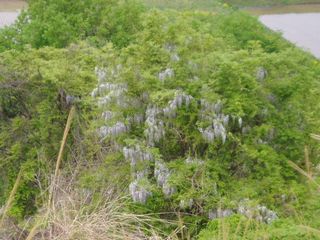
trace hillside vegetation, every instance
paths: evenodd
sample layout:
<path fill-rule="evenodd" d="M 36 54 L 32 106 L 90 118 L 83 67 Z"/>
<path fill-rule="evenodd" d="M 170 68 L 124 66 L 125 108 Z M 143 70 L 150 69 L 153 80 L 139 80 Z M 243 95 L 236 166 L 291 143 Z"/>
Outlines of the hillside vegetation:
<path fill-rule="evenodd" d="M 56 0 L 52 1 L 32 0 L 16 24 L 0 31 L 0 203 L 1 207 L 0 239 L 220 239 L 319 239 L 319 169 L 319 144 L 309 135 L 318 131 L 320 124 L 319 84 L 320 68 L 319 61 L 283 40 L 280 35 L 270 32 L 253 17 L 216 2 L 215 13 L 150 9 L 134 1 L 100 0 Z"/>

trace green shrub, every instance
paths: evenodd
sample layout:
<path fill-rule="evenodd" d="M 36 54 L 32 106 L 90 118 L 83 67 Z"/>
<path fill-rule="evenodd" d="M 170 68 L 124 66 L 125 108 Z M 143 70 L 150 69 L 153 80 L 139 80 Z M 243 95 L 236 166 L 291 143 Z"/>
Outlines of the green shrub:
<path fill-rule="evenodd" d="M 47 46 L 62 48 L 67 46 L 72 43 L 89 38 L 96 44 L 100 45 L 108 41 L 112 41 L 116 46 L 121 47 L 128 45 L 129 41 L 133 40 L 135 33 L 139 30 L 140 16 L 144 10 L 143 6 L 138 4 L 134 1 L 96 0 L 78 0 L 74 1 L 62 0 L 55 1 L 49 0 L 30 0 L 28 6 L 28 8 L 21 14 L 17 23 L 2 30 L 0 35 L 1 51 L 12 48 L 21 49 L 26 45 L 30 45 L 35 48 Z"/>
<path fill-rule="evenodd" d="M 305 239 L 319 239 L 318 236 L 296 224 L 290 219 L 286 220 L 280 220 L 275 222 L 270 226 L 259 223 L 252 220 L 251 221 L 240 216 L 236 215 L 228 218 L 216 220 L 209 222 L 207 227 L 201 231 L 198 237 L 199 240 L 228 239 L 250 240 L 259 239 L 268 239 L 273 240 L 288 239 L 292 240 Z"/>
<path fill-rule="evenodd" d="M 140 213 L 158 213 L 161 218 L 176 219 L 179 215 L 179 221 L 186 224 L 185 231 L 195 237 L 208 221 L 208 212 L 221 207 L 235 210 L 240 200 L 249 199 L 276 211 L 280 218 L 294 216 L 290 206 L 302 213 L 307 202 L 308 191 L 304 189 L 304 182 L 288 164 L 288 159 L 303 167 L 303 145 L 310 145 L 312 156 L 317 156 L 319 148 L 309 139 L 309 134 L 317 131 L 320 123 L 318 96 L 320 65 L 314 58 L 297 49 L 263 27 L 256 19 L 228 8 L 214 14 L 155 10 L 145 11 L 143 7 L 132 2 L 78 1 L 79 5 L 69 1 L 46 1 L 34 0 L 16 25 L 2 31 L 1 39 L 6 40 L 2 50 L 11 49 L 0 54 L 0 162 L 1 166 L 0 189 L 0 204 L 4 204 L 20 168 L 26 169 L 11 215 L 20 219 L 33 213 L 44 204 L 45 197 L 39 195 L 37 184 L 46 188 L 56 159 L 70 105 L 66 99 L 67 95 L 76 97 L 77 114 L 68 141 L 61 172 L 67 176 L 75 171 L 78 185 L 85 191 L 100 192 L 109 181 L 119 191 L 130 188 L 135 203 L 127 208 Z M 242 235 L 255 234 L 268 227 L 251 222 L 247 230 L 242 229 Z M 209 225 L 200 237 L 220 230 L 219 220 Z M 139 160 L 130 163 L 132 156 L 124 150 L 138 151 Z M 235 216 L 228 220 L 232 229 L 243 217 Z M 286 232 L 286 222 L 278 235 L 291 236 Z M 103 111 L 111 111 L 111 117 L 100 118 Z M 313 211 L 311 207 L 304 214 L 309 217 Z M 312 164 L 317 165 L 319 160 L 315 157 Z M 99 108 L 102 99 L 106 104 Z M 13 37 L 18 41 L 7 41 Z M 30 16 L 31 22 L 25 20 Z"/>

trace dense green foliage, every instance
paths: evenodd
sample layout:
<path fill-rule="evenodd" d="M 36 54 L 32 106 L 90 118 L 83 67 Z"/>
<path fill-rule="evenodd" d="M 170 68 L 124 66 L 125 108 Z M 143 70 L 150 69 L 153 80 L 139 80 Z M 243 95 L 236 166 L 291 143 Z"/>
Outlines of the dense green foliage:
<path fill-rule="evenodd" d="M 23 179 L 10 214 L 20 220 L 35 213 L 45 201 L 41 191 L 48 186 L 48 179 L 54 166 L 70 104 L 67 97 L 74 96 L 77 114 L 64 158 L 63 173 L 66 177 L 76 171 L 77 183 L 85 191 L 100 192 L 108 183 L 120 189 L 133 183 L 148 193 L 145 201 L 136 201 L 128 206 L 128 210 L 141 213 L 167 213 L 162 218 L 178 219 L 187 225 L 185 234 L 202 239 L 221 239 L 221 220 L 208 221 L 208 212 L 218 209 L 236 209 L 241 201 L 249 198 L 251 204 L 266 206 L 276 212 L 280 220 L 268 225 L 253 220 L 238 229 L 239 222 L 246 222 L 245 217 L 237 215 L 225 219 L 229 235 L 239 231 L 239 238 L 253 239 L 268 232 L 270 239 L 310 239 L 304 230 L 290 231 L 298 226 L 297 214 L 317 228 L 320 224 L 315 213 L 319 208 L 318 195 L 288 164 L 288 160 L 304 167 L 304 145 L 310 145 L 313 167 L 318 164 L 318 147 L 309 137 L 310 133 L 317 132 L 320 125 L 319 83 L 320 65 L 317 60 L 286 42 L 278 35 L 267 30 L 254 18 L 219 4 L 215 13 L 206 13 L 148 10 L 133 1 L 85 0 L 68 1 L 32 0 L 28 9 L 16 24 L 1 31 L 0 90 L 0 205 L 5 203 L 19 170 L 23 169 Z M 123 149 L 140 149 L 151 160 L 132 164 L 132 156 L 128 157 Z M 101 134 L 103 127 L 109 129 L 124 124 L 126 129 L 113 134 Z M 159 177 L 154 173 L 158 168 L 166 173 L 164 183 L 159 183 Z M 150 140 L 150 130 L 161 133 L 157 140 Z M 100 119 L 101 113 L 111 110 L 111 117 Z M 206 130 L 215 132 L 215 140 L 204 134 Z M 174 108 L 170 108 L 175 99 L 181 100 Z M 112 85 L 112 91 L 101 89 Z M 174 230 L 162 225 L 164 231 Z M 142 170 L 143 177 L 135 176 Z"/>
<path fill-rule="evenodd" d="M 134 34 L 140 27 L 140 21 L 139 17 L 143 10 L 143 6 L 139 4 L 129 1 L 105 0 L 83 0 L 75 2 L 64 0 L 53 1 L 34 0 L 30 0 L 28 10 L 22 13 L 18 23 L 13 27 L 4 29 L 0 39 L 1 46 L 0 51 L 7 49 L 14 48 L 22 49 L 27 44 L 35 48 L 47 46 L 51 46 L 60 48 L 65 47 L 71 43 L 80 40 L 89 38 L 97 44 L 103 44 L 107 41 L 111 41 L 117 46 L 121 47 L 127 45 L 132 39 Z"/>
<path fill-rule="evenodd" d="M 88 86 L 92 86 L 93 77 L 90 71 L 94 64 L 92 57 L 80 56 L 76 46 L 76 49 L 60 50 L 47 48 L 38 51 L 30 49 L 20 53 L 13 51 L 3 53 L 1 57 L 1 70 L 0 93 L 1 141 L 1 202 L 3 203 L 7 197 L 4 193 L 10 191 L 20 167 L 25 168 L 28 173 L 25 177 L 25 188 L 22 188 L 17 200 L 21 205 L 15 214 L 21 217 L 31 212 L 34 205 L 35 195 L 38 191 L 34 177 L 44 177 L 38 170 L 52 168 L 58 149 L 68 109 L 65 102 L 59 100 L 59 93 L 62 89 L 69 94 L 78 95 L 89 90 Z"/>
<path fill-rule="evenodd" d="M 289 220 L 281 220 L 271 225 L 262 225 L 244 218 L 244 217 L 237 215 L 228 218 L 212 221 L 207 226 L 199 235 L 199 240 L 218 239 L 268 239 L 277 240 L 288 239 L 292 240 L 307 239 L 313 240 L 314 239 L 319 239 L 316 234 L 311 233 L 302 227 L 295 224 Z"/>

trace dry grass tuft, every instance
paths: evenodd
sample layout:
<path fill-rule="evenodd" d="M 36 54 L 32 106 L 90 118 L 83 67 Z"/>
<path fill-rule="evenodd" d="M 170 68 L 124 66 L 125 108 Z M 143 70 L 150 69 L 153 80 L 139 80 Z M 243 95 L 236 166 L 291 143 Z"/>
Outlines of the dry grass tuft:
<path fill-rule="evenodd" d="M 160 220 L 150 215 L 141 215 L 129 213 L 126 209 L 128 198 L 115 193 L 114 189 L 110 188 L 103 193 L 97 193 L 87 190 L 77 188 L 75 182 L 76 177 L 70 175 L 66 178 L 61 174 L 60 167 L 65 146 L 75 112 L 75 107 L 72 107 L 69 114 L 56 164 L 55 171 L 48 189 L 42 191 L 42 196 L 48 196 L 47 202 L 39 212 L 39 213 L 26 223 L 23 229 L 19 228 L 16 224 L 10 222 L 10 219 L 6 219 L 6 223 L 0 230 L 0 239 L 11 240 L 97 240 L 138 239 L 163 239 L 163 234 L 159 234 L 159 230 L 153 227 L 153 223 L 164 224 L 168 222 L 159 222 Z M 3 219 L 10 208 L 21 178 L 21 170 L 6 205 L 4 209 Z"/>
<path fill-rule="evenodd" d="M 19 227 L 8 218 L 0 230 L 0 239 L 11 240 L 23 240 L 27 239 L 38 240 L 128 240 L 151 239 L 154 240 L 167 239 L 161 231 L 153 227 L 155 223 L 160 224 L 171 224 L 168 222 L 162 221 L 151 215 L 142 215 L 130 213 L 126 211 L 129 198 L 121 196 L 111 189 L 107 190 L 103 193 L 96 193 L 82 189 L 78 189 L 72 184 L 66 180 L 61 181 L 62 177 L 58 177 L 55 189 L 55 196 L 52 200 L 52 204 L 49 210 L 47 205 L 42 209 L 40 209 L 38 215 L 28 221 L 23 227 Z"/>
<path fill-rule="evenodd" d="M 160 239 L 155 230 L 151 225 L 154 220 L 152 216 L 131 214 L 124 211 L 127 199 L 124 197 L 120 197 L 114 194 L 112 190 L 106 191 L 103 197 L 99 197 L 100 201 L 95 201 L 93 193 L 82 191 L 84 190 L 72 191 L 67 191 L 60 188 L 59 193 L 54 200 L 53 206 L 48 213 L 47 220 L 34 235 L 34 239 L 41 240 L 97 240 L 138 239 Z"/>
<path fill-rule="evenodd" d="M 294 169 L 302 175 L 306 177 L 309 181 L 310 182 L 314 184 L 319 190 L 320 188 L 320 184 L 318 184 L 315 180 L 312 175 L 311 175 L 307 172 L 298 166 L 298 165 L 291 161 L 288 161 L 288 164 Z"/>
<path fill-rule="evenodd" d="M 307 146 L 305 146 L 304 151 L 305 161 L 306 167 L 306 171 L 301 168 L 297 165 L 291 161 L 288 162 L 290 166 L 302 175 L 306 177 L 307 178 L 309 182 L 313 183 L 317 188 L 319 191 L 320 189 L 320 185 L 314 178 L 312 172 L 312 167 L 309 156 L 309 150 Z M 320 230 L 309 226 L 303 225 L 299 225 L 300 228 L 305 230 L 309 232 L 310 233 L 317 235 L 315 236 L 320 236 Z M 310 134 L 311 138 L 316 139 L 314 140 L 320 141 L 320 135 L 314 134 Z"/>

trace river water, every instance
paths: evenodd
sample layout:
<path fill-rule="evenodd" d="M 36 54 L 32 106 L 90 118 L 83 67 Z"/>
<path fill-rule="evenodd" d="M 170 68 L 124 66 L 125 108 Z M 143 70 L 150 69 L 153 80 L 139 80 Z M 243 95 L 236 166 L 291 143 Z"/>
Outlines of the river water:
<path fill-rule="evenodd" d="M 264 8 L 260 8 L 250 9 L 249 12 L 259 16 L 259 20 L 265 25 L 269 28 L 275 31 L 281 32 L 284 38 L 311 53 L 318 58 L 320 58 L 320 4 L 314 4 L 310 5 L 297 5 L 281 7 Z"/>
<path fill-rule="evenodd" d="M 19 12 L 17 11 L 11 11 L 13 12 L 9 11 L 11 12 L 0 12 L 0 27 L 2 27 L 7 26 L 11 24 L 15 21 L 19 14 Z"/>
<path fill-rule="evenodd" d="M 0 28 L 11 24 L 15 21 L 19 14 L 20 9 L 26 7 L 26 2 L 21 0 L 0 0 Z"/>

